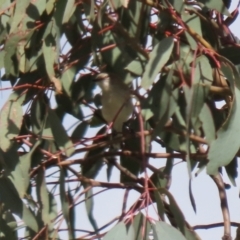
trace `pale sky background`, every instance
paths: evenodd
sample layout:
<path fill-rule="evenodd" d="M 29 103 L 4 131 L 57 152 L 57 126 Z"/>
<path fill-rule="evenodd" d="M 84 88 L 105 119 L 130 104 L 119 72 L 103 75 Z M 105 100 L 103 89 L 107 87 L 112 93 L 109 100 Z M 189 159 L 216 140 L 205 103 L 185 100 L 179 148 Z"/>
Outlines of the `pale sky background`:
<path fill-rule="evenodd" d="M 186 219 L 192 226 L 202 224 L 206 224 L 222 222 L 222 213 L 220 208 L 218 191 L 216 186 L 210 178 L 204 171 L 195 178 L 193 179 L 192 186 L 194 196 L 197 208 L 197 213 L 195 214 L 190 203 L 188 191 L 188 175 L 187 168 L 185 163 L 180 163 L 175 166 L 173 170 L 172 180 L 172 184 L 169 191 L 174 195 L 175 199 L 179 205 L 184 214 Z M 121 213 L 124 190 L 109 190 L 97 195 L 94 199 L 94 215 L 97 220 L 99 228 Z M 230 209 L 231 221 L 240 223 L 240 201 L 239 196 L 240 178 L 238 177 L 236 181 L 237 183 L 237 187 L 230 186 L 232 187 L 227 192 L 229 208 Z M 84 204 L 79 204 L 76 209 L 76 228 L 88 230 L 92 230 L 91 224 L 88 221 Z M 221 239 L 223 235 L 223 227 L 205 230 L 197 230 L 198 233 L 203 240 Z M 238 17 L 234 24 L 231 25 L 231 29 L 234 34 L 240 38 L 240 17 Z M 10 94 L 11 90 L 0 91 L 0 108 L 2 106 Z M 130 190 L 127 206 L 131 206 L 140 195 Z M 151 159 L 149 163 L 154 163 L 154 167 L 160 167 L 165 165 L 165 159 Z M 97 177 L 97 180 L 102 181 L 107 181 L 106 176 L 106 167 L 104 167 Z M 66 129 L 77 120 L 68 116 L 64 120 L 64 125 Z M 112 172 L 111 182 L 119 182 L 119 175 L 117 170 Z M 10 87 L 8 82 L 1 82 L 0 88 Z M 231 10 L 236 8 L 238 0 L 233 0 L 232 3 Z M 154 210 L 150 206 L 149 212 L 153 217 L 156 216 Z M 157 147 L 153 145 L 153 152 L 159 151 L 159 144 Z M 234 240 L 236 228 L 232 228 L 232 236 Z M 224 172 L 224 178 L 225 182 L 229 183 L 228 178 Z M 94 188 L 94 192 L 102 191 L 102 188 Z M 67 239 L 67 235 L 63 233 L 61 236 L 63 239 Z M 95 129 L 89 133 L 94 137 Z M 77 202 L 78 202 L 84 199 L 82 196 Z M 82 236 L 83 234 L 79 232 L 78 236 Z M 181 161 L 176 159 L 176 163 Z M 75 156 L 72 158 L 76 159 L 78 157 Z M 55 105 L 53 101 L 52 108 Z M 61 210 L 59 203 L 59 210 Z"/>

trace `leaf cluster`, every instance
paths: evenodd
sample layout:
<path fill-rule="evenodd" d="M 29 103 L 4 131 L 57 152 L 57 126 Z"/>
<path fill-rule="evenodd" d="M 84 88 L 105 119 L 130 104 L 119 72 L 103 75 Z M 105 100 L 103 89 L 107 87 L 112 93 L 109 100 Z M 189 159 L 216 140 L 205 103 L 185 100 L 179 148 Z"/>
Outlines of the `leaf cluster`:
<path fill-rule="evenodd" d="M 0 117 L 0 239 L 18 239 L 18 228 L 25 227 L 25 239 L 60 239 L 61 224 L 65 220 L 69 239 L 147 239 L 152 234 L 155 239 L 182 239 L 195 240 L 200 238 L 184 217 L 169 189 L 175 158 L 187 163 L 190 180 L 197 167 L 199 172 L 206 168 L 208 173 L 214 180 L 220 192 L 226 192 L 222 185 L 221 172 L 224 167 L 233 185 L 237 176 L 236 158 L 239 153 L 240 142 L 239 133 L 240 104 L 239 41 L 230 31 L 229 26 L 237 18 L 238 10 L 230 13 L 228 9 L 231 1 L 133 0 L 92 0 L 74 1 L 52 0 L 22 1 L 0 0 L 0 68 L 3 75 L 0 79 L 9 83 L 12 91 L 1 110 Z M 123 131 L 115 135 L 109 132 L 101 113 L 101 97 L 96 92 L 94 77 L 99 72 L 113 73 L 122 81 L 130 87 L 136 103 L 132 116 L 123 127 Z M 121 216 L 105 226 L 99 228 L 93 213 L 94 195 L 94 187 L 109 189 L 123 188 L 127 194 L 129 190 L 138 192 L 141 196 L 127 211 L 124 207 Z M 76 209 L 82 195 L 93 231 L 78 230 Z M 143 215 L 140 210 L 147 209 L 151 205 L 156 205 L 157 219 L 153 219 L 147 214 Z M 158 169 L 149 162 L 150 158 L 167 159 L 165 166 Z M 107 166 L 106 182 L 97 181 L 96 177 L 104 165 Z M 119 171 L 120 177 L 119 182 L 110 182 L 113 169 Z M 76 122 L 68 129 L 63 122 L 70 117 Z M 115 221 L 119 221 L 107 234 L 104 229 Z M 196 208 L 190 186 L 189 193 L 193 208 Z M 226 221 L 224 235 L 230 235 L 227 225 L 230 221 Z M 157 144 L 157 151 L 151 149 L 152 144 Z M 24 222 L 19 225 L 15 216 Z M 58 201 L 62 207 L 59 213 Z M 167 217 L 169 224 L 164 222 Z M 218 107 L 221 101 L 222 107 Z"/>

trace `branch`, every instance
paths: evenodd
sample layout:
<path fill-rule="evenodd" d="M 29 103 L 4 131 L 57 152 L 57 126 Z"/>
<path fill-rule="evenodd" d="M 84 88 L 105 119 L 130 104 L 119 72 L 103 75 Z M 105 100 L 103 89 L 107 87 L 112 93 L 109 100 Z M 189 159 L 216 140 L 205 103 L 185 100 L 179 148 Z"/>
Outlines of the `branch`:
<path fill-rule="evenodd" d="M 220 174 L 219 173 L 213 176 L 213 174 L 211 177 L 217 186 L 219 192 L 220 202 L 221 207 L 223 216 L 224 224 L 224 235 L 222 239 L 225 240 L 231 240 L 231 231 L 230 216 L 228 206 L 227 197 L 224 185 L 224 183 Z"/>
<path fill-rule="evenodd" d="M 218 222 L 220 223 L 206 224 L 196 225 L 192 227 L 194 230 L 203 229 L 207 229 L 219 227 L 223 227 L 224 226 L 224 222 Z M 230 222 L 230 225 L 233 227 L 239 227 L 240 225 L 240 223 L 234 222 Z"/>

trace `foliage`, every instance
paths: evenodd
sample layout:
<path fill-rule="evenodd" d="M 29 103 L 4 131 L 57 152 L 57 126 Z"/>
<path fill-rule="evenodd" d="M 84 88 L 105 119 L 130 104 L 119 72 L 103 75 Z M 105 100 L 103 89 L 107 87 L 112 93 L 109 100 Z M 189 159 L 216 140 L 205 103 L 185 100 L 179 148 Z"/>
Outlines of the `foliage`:
<path fill-rule="evenodd" d="M 231 239 L 230 224 L 227 208 L 227 201 L 221 171 L 224 167 L 234 185 L 237 172 L 236 158 L 239 154 L 240 82 L 239 66 L 240 62 L 240 53 L 239 40 L 229 31 L 229 26 L 237 17 L 238 9 L 231 13 L 228 10 L 231 1 L 131 0 L 89 0 L 77 1 L 51 0 L 22 1 L 0 0 L 0 67 L 4 73 L 0 81 L 9 81 L 12 91 L 0 112 L 0 239 L 18 239 L 19 228 L 24 228 L 25 239 L 60 239 L 62 230 L 68 233 L 68 239 L 152 239 L 179 239 L 196 240 L 200 238 L 185 218 L 169 190 L 174 159 L 181 159 L 187 162 L 190 182 L 193 170 L 206 168 L 219 190 L 224 220 L 224 239 Z M 132 116 L 124 126 L 122 133 L 115 134 L 110 132 L 101 114 L 100 94 L 96 94 L 94 78 L 98 72 L 114 73 L 119 79 L 131 87 L 136 103 Z M 130 190 L 138 192 L 140 196 L 128 210 L 123 207 L 122 214 L 103 226 L 99 227 L 99 221 L 93 213 L 95 195 L 93 191 L 95 187 L 110 189 L 120 188 L 126 190 L 126 198 Z M 79 230 L 78 222 L 80 217 L 76 210 L 76 205 L 84 203 L 93 231 Z M 157 158 L 167 158 L 166 165 L 159 170 L 148 162 L 150 157 Z M 100 182 L 95 179 L 103 165 L 107 166 L 107 182 Z M 156 204 L 157 218 L 149 217 L 147 209 L 151 204 Z M 120 174 L 119 182 L 110 182 L 112 170 L 117 169 Z M 75 122 L 69 131 L 63 123 L 70 115 Z M 151 143 L 158 144 L 160 150 L 156 152 L 151 150 Z M 192 205 L 195 210 L 194 197 L 189 187 Z M 216 104 L 220 101 L 224 102 L 223 107 L 219 109 Z M 80 153 L 85 154 L 83 158 L 78 157 Z M 96 136 L 90 137 L 94 130 Z M 84 194 L 85 200 L 79 201 Z M 66 222 L 66 229 L 61 225 Z M 111 230 L 105 228 L 111 225 Z"/>

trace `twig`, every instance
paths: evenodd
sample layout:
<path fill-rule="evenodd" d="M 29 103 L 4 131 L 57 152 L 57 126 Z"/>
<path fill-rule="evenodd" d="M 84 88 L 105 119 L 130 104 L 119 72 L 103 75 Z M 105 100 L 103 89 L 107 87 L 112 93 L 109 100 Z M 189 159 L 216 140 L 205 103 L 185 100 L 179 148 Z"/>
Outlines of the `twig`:
<path fill-rule="evenodd" d="M 220 174 L 219 173 L 215 175 L 212 175 L 211 177 L 217 186 L 219 193 L 220 200 L 220 204 L 222 211 L 224 223 L 224 235 L 222 239 L 225 240 L 231 240 L 231 230 L 230 217 L 228 205 L 226 192 L 225 190 L 224 183 Z"/>

